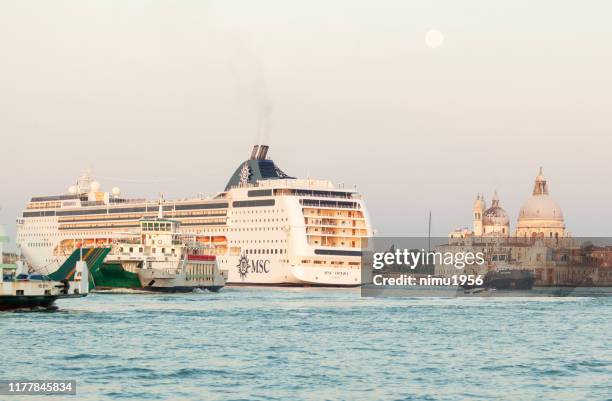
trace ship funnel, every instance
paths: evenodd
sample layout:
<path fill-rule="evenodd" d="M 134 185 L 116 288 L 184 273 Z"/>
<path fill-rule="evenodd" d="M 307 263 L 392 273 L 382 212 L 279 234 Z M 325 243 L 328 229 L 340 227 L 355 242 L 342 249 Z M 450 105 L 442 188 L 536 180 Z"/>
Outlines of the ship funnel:
<path fill-rule="evenodd" d="M 250 159 L 252 160 L 256 160 L 257 155 L 259 151 L 259 145 L 255 145 L 253 148 Z"/>
<path fill-rule="evenodd" d="M 268 145 L 255 145 L 253 148 L 250 159 L 253 160 L 265 160 L 266 158 L 269 147 Z"/>
<path fill-rule="evenodd" d="M 236 169 L 226 185 L 225 191 L 229 191 L 233 188 L 243 187 L 248 184 L 256 185 L 258 181 L 262 180 L 283 179 L 294 179 L 282 171 L 273 161 L 267 158 L 267 154 L 269 149 L 269 145 L 254 145 L 250 159 L 243 162 Z"/>
<path fill-rule="evenodd" d="M 269 147 L 268 145 L 260 145 L 258 154 L 257 159 L 260 160 L 265 160 L 266 158 Z"/>

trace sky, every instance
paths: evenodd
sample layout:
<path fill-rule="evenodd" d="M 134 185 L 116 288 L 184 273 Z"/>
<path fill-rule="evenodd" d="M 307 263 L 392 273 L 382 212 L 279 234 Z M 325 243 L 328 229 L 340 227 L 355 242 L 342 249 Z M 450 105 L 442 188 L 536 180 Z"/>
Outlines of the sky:
<path fill-rule="evenodd" d="M 427 214 L 432 211 L 432 235 L 443 236 L 456 227 L 470 225 L 472 205 L 477 192 L 483 192 L 489 202 L 495 189 L 515 228 L 519 208 L 532 191 L 533 181 L 542 165 L 552 196 L 563 209 L 568 230 L 578 236 L 609 236 L 612 219 L 611 197 L 612 91 L 612 7 L 609 2 L 543 1 L 341 1 L 129 1 L 57 1 L 0 0 L 0 155 L 1 167 L 0 221 L 14 238 L 15 220 L 31 196 L 65 193 L 83 169 L 90 168 L 105 190 L 118 185 L 126 197 L 179 198 L 219 192 L 256 142 L 271 145 L 269 155 L 288 174 L 354 185 L 364 195 L 377 236 L 421 236 L 427 234 Z M 435 49 L 427 46 L 424 38 L 430 29 L 442 32 L 444 43 Z"/>

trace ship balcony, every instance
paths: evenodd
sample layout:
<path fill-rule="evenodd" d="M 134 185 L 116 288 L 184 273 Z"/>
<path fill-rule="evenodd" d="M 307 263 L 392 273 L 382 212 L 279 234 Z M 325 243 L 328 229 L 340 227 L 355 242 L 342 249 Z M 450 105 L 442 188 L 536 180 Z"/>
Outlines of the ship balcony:
<path fill-rule="evenodd" d="M 347 211 L 352 212 L 350 211 L 358 212 L 362 209 L 359 205 L 353 206 L 324 206 L 308 205 L 304 205 L 303 204 L 304 208 L 309 208 L 324 211 Z"/>
<path fill-rule="evenodd" d="M 305 224 L 310 227 L 329 227 L 335 228 L 337 227 L 342 228 L 346 228 L 367 229 L 365 221 L 361 220 L 345 220 L 337 221 L 329 219 L 321 219 L 305 218 Z"/>
<path fill-rule="evenodd" d="M 314 199 L 300 199 L 299 202 L 302 207 L 308 209 L 335 210 L 349 210 L 359 211 L 362 206 L 358 201 L 349 201 Z"/>
<path fill-rule="evenodd" d="M 367 238 L 349 237 L 333 237 L 325 236 L 321 237 L 315 236 L 308 236 L 307 241 L 308 245 L 315 247 L 323 246 L 324 247 L 344 248 L 351 249 L 360 248 L 367 243 Z"/>
<path fill-rule="evenodd" d="M 337 237 L 348 237 L 352 238 L 359 237 L 368 237 L 367 229 L 361 229 L 345 228 L 347 229 L 329 228 L 307 227 L 306 232 L 309 235 L 315 235 Z"/>
<path fill-rule="evenodd" d="M 327 219 L 348 219 L 365 220 L 361 211 L 351 211 L 332 209 L 307 208 L 303 208 L 303 215 L 306 217 L 319 217 Z"/>

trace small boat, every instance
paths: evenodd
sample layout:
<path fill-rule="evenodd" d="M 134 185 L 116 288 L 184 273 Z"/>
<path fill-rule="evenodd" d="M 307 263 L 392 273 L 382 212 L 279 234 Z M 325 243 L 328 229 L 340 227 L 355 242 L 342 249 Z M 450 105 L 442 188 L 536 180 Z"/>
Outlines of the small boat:
<path fill-rule="evenodd" d="M 191 292 L 195 289 L 204 289 L 216 292 L 225 286 L 228 278 L 228 271 L 219 269 L 217 260 L 211 248 L 198 243 L 187 235 L 183 235 L 179 232 L 180 222 L 162 217 L 161 207 L 157 218 L 144 218 L 140 220 L 140 232 L 131 239 L 127 239 L 117 242 L 110 254 L 124 266 L 133 266 L 129 269 L 136 273 L 143 289 L 151 291 L 174 292 Z"/>
<path fill-rule="evenodd" d="M 494 288 L 498 290 L 531 290 L 535 281 L 535 277 L 532 271 L 519 269 L 503 269 L 496 271 L 491 271 L 486 274 L 484 278 L 484 283 L 485 287 Z"/>
<path fill-rule="evenodd" d="M 474 287 L 476 288 L 469 289 L 465 289 L 464 291 L 464 295 L 490 296 L 493 295 L 496 290 L 495 288 L 483 287 Z"/>
<path fill-rule="evenodd" d="M 483 287 L 499 290 L 531 290 L 535 281 L 535 277 L 532 271 L 522 269 L 502 268 L 500 269 L 487 272 L 484 277 L 482 286 L 463 286 L 465 290 Z"/>
<path fill-rule="evenodd" d="M 77 298 L 86 296 L 89 291 L 89 273 L 86 261 L 80 261 L 76 263 L 73 280 L 55 281 L 45 275 L 37 273 L 27 273 L 22 261 L 18 260 L 16 264 L 0 264 L 0 310 L 30 309 L 39 308 L 52 308 L 56 299 L 69 298 Z"/>

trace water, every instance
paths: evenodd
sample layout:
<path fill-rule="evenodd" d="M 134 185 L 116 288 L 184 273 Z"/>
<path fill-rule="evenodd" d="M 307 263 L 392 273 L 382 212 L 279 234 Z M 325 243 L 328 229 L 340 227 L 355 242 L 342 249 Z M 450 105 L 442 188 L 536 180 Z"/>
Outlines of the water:
<path fill-rule="evenodd" d="M 311 289 L 227 288 L 218 293 L 169 295 L 153 294 L 93 294 L 84 299 L 59 301 L 60 311 L 49 313 L 0 313 L 0 337 L 3 343 L 0 379 L 77 379 L 77 395 L 66 399 L 93 400 L 156 399 L 205 400 L 286 400 L 290 399 L 415 400 L 505 399 L 510 400 L 611 400 L 612 368 L 612 298 L 363 299 L 357 290 Z"/>

